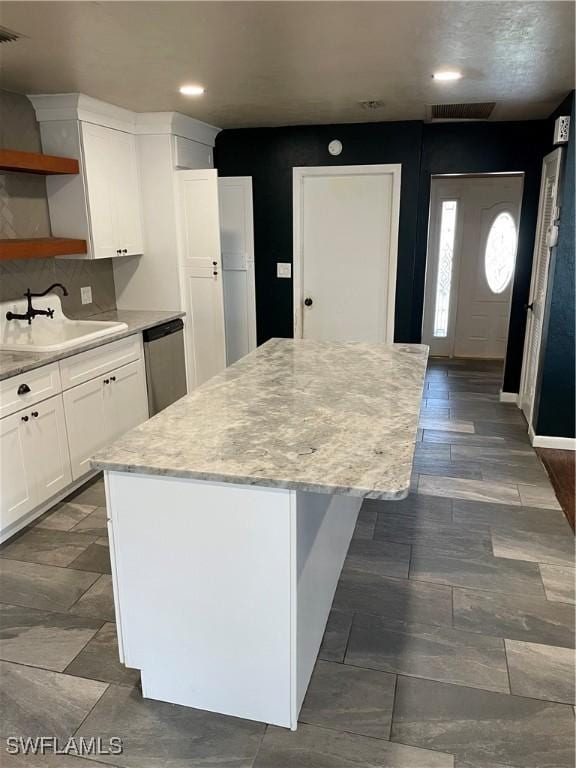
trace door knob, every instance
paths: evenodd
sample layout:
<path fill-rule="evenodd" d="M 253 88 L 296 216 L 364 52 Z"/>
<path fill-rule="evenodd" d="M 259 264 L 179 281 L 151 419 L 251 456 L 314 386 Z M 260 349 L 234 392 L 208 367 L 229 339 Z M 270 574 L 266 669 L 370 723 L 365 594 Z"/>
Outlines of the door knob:
<path fill-rule="evenodd" d="M 313 301 L 310 297 L 306 297 L 304 301 L 305 306 L 309 307 L 312 306 L 313 302 Z"/>

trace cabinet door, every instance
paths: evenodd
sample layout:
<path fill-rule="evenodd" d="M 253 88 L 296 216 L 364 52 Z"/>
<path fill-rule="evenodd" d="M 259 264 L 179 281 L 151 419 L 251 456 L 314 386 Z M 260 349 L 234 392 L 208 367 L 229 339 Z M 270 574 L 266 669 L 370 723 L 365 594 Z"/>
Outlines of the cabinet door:
<path fill-rule="evenodd" d="M 181 262 L 182 281 L 187 313 L 185 329 L 188 389 L 197 386 L 222 370 L 226 365 L 222 277 L 220 243 L 217 172 L 213 170 L 177 171 L 179 181 Z"/>
<path fill-rule="evenodd" d="M 0 475 L 2 479 L 2 487 L 0 499 L 0 530 L 4 531 L 9 526 L 35 507 L 34 488 L 33 481 L 31 477 L 26 448 L 30 422 L 27 412 L 20 412 L 0 419 Z M 28 421 L 21 420 L 26 416 Z"/>
<path fill-rule="evenodd" d="M 221 274 L 208 277 L 197 276 L 190 270 L 183 270 L 183 277 L 187 312 L 185 329 L 186 361 L 189 390 L 203 383 L 226 367 L 226 358 L 224 324 L 222 280 Z"/>
<path fill-rule="evenodd" d="M 64 406 L 62 396 L 58 395 L 40 403 L 31 408 L 26 453 L 28 465 L 33 470 L 36 495 L 36 504 L 41 504 L 71 483 L 72 478 L 64 412 Z"/>
<path fill-rule="evenodd" d="M 103 383 L 107 376 L 89 381 L 67 390 L 63 395 L 73 480 L 75 480 L 90 471 L 89 459 L 107 442 L 106 425 L 106 403 L 111 397 L 110 385 Z"/>
<path fill-rule="evenodd" d="M 148 408 L 146 382 L 143 361 L 139 360 L 111 372 L 109 390 L 106 394 L 105 401 L 107 442 L 111 442 L 119 437 L 132 428 L 145 421 L 148 417 Z"/>
<path fill-rule="evenodd" d="M 135 136 L 119 131 L 112 131 L 115 135 L 113 139 L 113 148 L 115 184 L 115 204 L 116 226 L 118 246 L 121 250 L 123 255 L 143 254 L 143 236 L 141 216 L 140 193 Z"/>
<path fill-rule="evenodd" d="M 115 207 L 115 185 L 116 181 L 115 166 L 116 145 L 114 141 L 114 134 L 119 132 L 103 127 L 82 122 L 82 133 L 85 173 L 87 189 L 93 258 L 107 258 L 119 255 L 120 246 L 118 242 Z"/>

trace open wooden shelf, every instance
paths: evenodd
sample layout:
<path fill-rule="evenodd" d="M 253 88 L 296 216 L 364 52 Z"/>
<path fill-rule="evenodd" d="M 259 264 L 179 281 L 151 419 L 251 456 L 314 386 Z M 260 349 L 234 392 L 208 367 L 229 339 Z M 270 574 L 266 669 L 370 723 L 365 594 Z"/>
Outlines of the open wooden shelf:
<path fill-rule="evenodd" d="M 76 174 L 79 172 L 79 165 L 77 160 L 72 158 L 66 158 L 36 153 L 5 149 L 0 149 L 0 171 L 20 172 L 43 175 Z"/>
<path fill-rule="evenodd" d="M 49 258 L 57 256 L 87 253 L 87 245 L 84 239 L 49 237 L 47 238 L 19 239 L 0 239 L 0 260 L 24 259 L 33 258 Z"/>

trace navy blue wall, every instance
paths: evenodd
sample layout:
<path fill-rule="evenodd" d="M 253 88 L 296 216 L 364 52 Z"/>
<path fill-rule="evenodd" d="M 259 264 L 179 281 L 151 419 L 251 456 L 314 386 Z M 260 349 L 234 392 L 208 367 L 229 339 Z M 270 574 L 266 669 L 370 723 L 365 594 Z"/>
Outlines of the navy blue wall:
<path fill-rule="evenodd" d="M 525 325 L 524 304 L 528 297 L 542 158 L 549 141 L 549 122 L 542 121 L 460 124 L 428 124 L 413 121 L 403 122 L 256 129 L 224 130 L 217 136 L 215 158 L 220 175 L 248 175 L 253 177 L 254 203 L 258 342 L 262 342 L 273 336 L 292 336 L 292 281 L 276 278 L 276 261 L 292 262 L 292 168 L 298 166 L 386 163 L 402 163 L 402 183 L 397 288 L 395 314 L 395 337 L 397 341 L 420 341 L 425 270 L 430 181 L 431 174 L 524 171 L 525 181 L 504 388 L 511 392 L 518 391 Z M 345 146 L 342 154 L 334 159 L 328 154 L 327 145 L 332 138 L 339 138 Z"/>
<path fill-rule="evenodd" d="M 215 156 L 219 174 L 223 176 L 249 175 L 253 177 L 254 215 L 258 344 L 272 337 L 291 337 L 293 332 L 292 280 L 276 278 L 276 262 L 292 262 L 292 168 L 305 166 L 402 163 L 402 174 L 398 269 L 395 321 L 396 335 L 399 340 L 410 339 L 414 260 L 415 249 L 422 122 L 413 121 L 374 124 L 230 130 L 222 131 L 217 138 Z M 333 157 L 327 151 L 328 142 L 339 137 L 344 147 L 341 156 Z"/>
<path fill-rule="evenodd" d="M 575 290 L 575 139 L 576 126 L 573 93 L 568 101 L 564 102 L 554 114 L 571 114 L 570 139 L 565 153 L 561 186 L 561 212 L 558 244 L 552 254 L 542 347 L 539 390 L 537 397 L 536 434 L 546 436 L 575 437 L 575 307 L 576 303 Z M 552 136 L 552 126 L 548 136 Z"/>

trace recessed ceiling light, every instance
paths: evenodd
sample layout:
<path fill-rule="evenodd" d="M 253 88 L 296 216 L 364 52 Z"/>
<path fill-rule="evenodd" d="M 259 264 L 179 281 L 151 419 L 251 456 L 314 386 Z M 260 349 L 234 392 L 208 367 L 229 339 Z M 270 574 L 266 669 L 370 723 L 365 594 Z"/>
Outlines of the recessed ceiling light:
<path fill-rule="evenodd" d="M 455 71 L 439 71 L 432 74 L 433 79 L 441 81 L 450 81 L 457 80 L 462 78 L 462 73 Z"/>
<path fill-rule="evenodd" d="M 189 96 L 197 96 L 201 95 L 205 93 L 205 88 L 201 86 L 197 85 L 183 85 L 179 90 L 181 94 Z"/>

